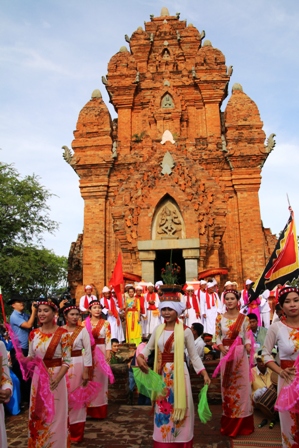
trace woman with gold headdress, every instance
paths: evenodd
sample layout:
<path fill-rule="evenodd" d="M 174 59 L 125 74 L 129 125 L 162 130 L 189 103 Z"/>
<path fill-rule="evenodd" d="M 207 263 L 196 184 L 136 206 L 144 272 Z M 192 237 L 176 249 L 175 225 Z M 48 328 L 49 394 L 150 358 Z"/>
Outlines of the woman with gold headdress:
<path fill-rule="evenodd" d="M 210 384 L 210 380 L 201 360 L 198 355 L 194 343 L 194 338 L 190 329 L 177 319 L 184 312 L 185 306 L 178 297 L 165 297 L 164 301 L 160 301 L 159 308 L 165 323 L 156 327 L 147 345 L 141 354 L 137 357 L 138 365 L 144 373 L 148 373 L 148 367 L 145 360 L 155 348 L 154 371 L 161 374 L 166 387 L 164 397 L 157 397 L 155 405 L 154 430 L 154 448 L 168 448 L 174 444 L 178 448 L 192 448 L 193 444 L 194 418 L 194 408 L 189 374 L 184 359 L 184 351 L 186 347 L 195 371 L 203 376 L 205 384 Z"/>

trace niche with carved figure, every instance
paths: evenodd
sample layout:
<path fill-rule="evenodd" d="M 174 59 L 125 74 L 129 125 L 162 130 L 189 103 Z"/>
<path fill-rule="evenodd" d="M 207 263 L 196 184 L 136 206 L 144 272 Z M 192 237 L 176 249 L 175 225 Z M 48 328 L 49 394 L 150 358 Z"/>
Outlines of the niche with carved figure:
<path fill-rule="evenodd" d="M 163 96 L 161 100 L 161 108 L 165 109 L 174 108 L 174 102 L 172 97 L 167 91 Z"/>
<path fill-rule="evenodd" d="M 168 49 L 166 48 L 164 49 L 163 50 L 162 55 L 162 59 L 166 60 L 170 59 L 170 53 Z"/>
<path fill-rule="evenodd" d="M 183 218 L 179 208 L 175 200 L 168 195 L 166 195 L 157 205 L 153 220 L 152 227 L 152 240 L 173 239 L 180 239 L 185 238 L 185 227 Z"/>

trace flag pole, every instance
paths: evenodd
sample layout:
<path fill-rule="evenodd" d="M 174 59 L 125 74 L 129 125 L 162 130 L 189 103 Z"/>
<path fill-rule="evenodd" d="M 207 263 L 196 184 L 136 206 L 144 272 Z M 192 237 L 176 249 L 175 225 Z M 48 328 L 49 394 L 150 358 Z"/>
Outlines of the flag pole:
<path fill-rule="evenodd" d="M 3 316 L 3 320 L 6 325 L 7 320 L 6 322 L 6 317 L 4 305 L 3 299 L 1 285 L 0 287 L 0 302 Z"/>
<path fill-rule="evenodd" d="M 290 207 L 288 207 L 291 212 L 292 210 L 292 209 L 289 198 L 288 193 L 286 193 L 288 205 Z"/>

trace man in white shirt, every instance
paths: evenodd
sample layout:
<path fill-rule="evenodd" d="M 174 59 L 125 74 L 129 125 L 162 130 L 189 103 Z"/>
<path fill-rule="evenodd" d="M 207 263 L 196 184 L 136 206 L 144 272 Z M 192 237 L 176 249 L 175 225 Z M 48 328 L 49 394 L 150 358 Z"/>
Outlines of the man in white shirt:
<path fill-rule="evenodd" d="M 88 306 L 91 301 L 96 300 L 97 300 L 97 298 L 94 294 L 93 296 L 92 293 L 93 287 L 90 285 L 86 285 L 85 288 L 85 295 L 83 295 L 80 299 L 79 303 L 79 307 L 82 313 L 86 318 L 88 314 Z"/>

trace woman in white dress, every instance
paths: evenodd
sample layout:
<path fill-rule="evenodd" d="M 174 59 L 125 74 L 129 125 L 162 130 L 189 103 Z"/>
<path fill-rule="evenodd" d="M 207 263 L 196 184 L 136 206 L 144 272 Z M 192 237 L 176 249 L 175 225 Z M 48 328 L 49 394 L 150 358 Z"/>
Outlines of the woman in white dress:
<path fill-rule="evenodd" d="M 110 325 L 108 321 L 102 318 L 102 308 L 100 303 L 97 299 L 89 303 L 90 316 L 83 323 L 88 331 L 91 339 L 93 364 L 91 379 L 101 385 L 101 387 L 96 396 L 89 405 L 87 409 L 87 415 L 93 418 L 100 419 L 106 418 L 108 414 L 108 376 L 107 371 L 111 371 L 111 367 L 106 363 L 110 361 L 111 353 L 111 334 Z"/>
<path fill-rule="evenodd" d="M 6 448 L 8 447 L 7 443 L 7 439 L 5 426 L 4 415 L 4 410 L 3 403 L 8 402 L 11 396 L 12 390 L 12 382 L 10 376 L 8 364 L 6 347 L 2 341 L 0 341 L 0 448 Z"/>
<path fill-rule="evenodd" d="M 286 317 L 280 321 L 273 323 L 268 329 L 263 349 L 264 362 L 268 367 L 279 375 L 278 382 L 278 397 L 282 388 L 292 383 L 295 377 L 296 369 L 294 366 L 299 354 L 299 288 L 289 287 L 283 287 L 279 293 L 279 302 Z M 299 446 L 299 413 L 285 411 L 279 413 L 283 448 L 294 448 Z M 271 354 L 272 350 L 276 344 L 279 350 L 280 365 L 276 364 Z"/>
<path fill-rule="evenodd" d="M 42 362 L 43 370 L 37 365 L 35 368 L 32 380 L 29 413 L 29 424 L 28 447 L 33 448 L 47 447 L 56 448 L 67 448 L 69 444 L 68 421 L 68 405 L 66 379 L 65 376 L 70 365 L 70 349 L 67 330 L 55 324 L 55 316 L 58 311 L 58 307 L 51 301 L 41 301 L 37 303 L 37 315 L 41 326 L 30 333 L 29 338 L 29 358 L 24 358 L 28 363 L 32 359 Z M 45 390 L 50 389 L 45 401 Z M 51 404 L 52 396 L 50 390 L 53 394 L 53 401 Z M 45 369 L 45 376 L 41 375 Z M 44 401 L 40 398 L 43 397 Z"/>
<path fill-rule="evenodd" d="M 69 341 L 71 348 L 71 360 L 70 367 L 67 373 L 68 383 L 68 392 L 70 394 L 78 388 L 82 386 L 86 386 L 89 378 L 89 371 L 92 367 L 92 359 L 90 338 L 86 329 L 78 324 L 80 316 L 80 308 L 76 306 L 67 306 L 63 311 L 65 318 L 67 324 L 63 327 L 69 332 Z M 78 409 L 73 409 L 69 402 L 69 425 L 71 441 L 76 443 L 81 442 L 83 438 L 87 411 L 85 405 Z"/>
<path fill-rule="evenodd" d="M 194 422 L 194 408 L 189 373 L 184 358 L 184 351 L 186 347 L 194 368 L 197 373 L 202 375 L 206 384 L 211 383 L 208 375 L 196 351 L 192 331 L 177 319 L 184 310 L 184 305 L 180 300 L 174 300 L 165 297 L 166 301 L 160 301 L 159 308 L 165 323 L 156 327 L 147 345 L 137 357 L 138 365 L 144 373 L 148 373 L 148 367 L 145 360 L 155 348 L 155 357 L 154 370 L 162 375 L 166 388 L 166 394 L 156 400 L 155 406 L 154 429 L 154 448 L 192 448 L 193 444 Z"/>

